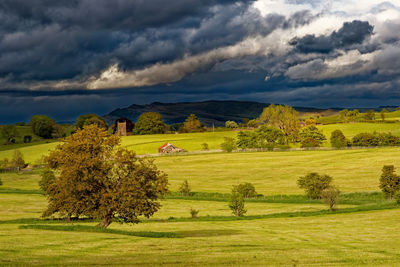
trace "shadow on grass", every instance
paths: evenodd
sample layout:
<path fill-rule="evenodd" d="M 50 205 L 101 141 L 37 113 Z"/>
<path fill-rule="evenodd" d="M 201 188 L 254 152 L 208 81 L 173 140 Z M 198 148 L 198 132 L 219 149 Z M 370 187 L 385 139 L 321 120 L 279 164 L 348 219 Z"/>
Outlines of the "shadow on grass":
<path fill-rule="evenodd" d="M 123 235 L 140 237 L 159 238 L 182 238 L 185 236 L 181 233 L 169 232 L 162 232 L 140 231 L 124 231 L 124 230 L 101 228 L 96 226 L 76 225 L 47 225 L 36 224 L 32 225 L 22 225 L 18 227 L 21 229 L 33 229 L 44 230 L 63 231 L 82 232 L 105 233 Z"/>
<path fill-rule="evenodd" d="M 41 190 L 28 190 L 12 188 L 0 188 L 0 194 L 37 194 L 44 195 L 44 192 Z"/>

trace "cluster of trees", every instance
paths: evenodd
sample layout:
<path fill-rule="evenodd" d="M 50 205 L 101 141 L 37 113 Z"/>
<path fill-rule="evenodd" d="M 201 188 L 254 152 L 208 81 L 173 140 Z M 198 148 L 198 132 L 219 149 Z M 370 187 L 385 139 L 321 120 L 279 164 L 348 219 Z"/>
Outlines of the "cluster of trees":
<path fill-rule="evenodd" d="M 56 138 L 61 138 L 66 136 L 66 128 L 61 125 L 57 124 L 55 120 L 45 115 L 36 115 L 31 118 L 29 124 L 31 127 L 34 134 L 45 139 Z"/>
<path fill-rule="evenodd" d="M 400 137 L 392 135 L 391 133 L 360 133 L 353 137 L 351 142 L 353 146 L 366 146 L 364 147 L 373 146 L 395 146 L 400 145 Z"/>
<path fill-rule="evenodd" d="M 6 170 L 13 171 L 17 170 L 18 171 L 26 167 L 27 163 L 26 165 L 23 154 L 18 150 L 15 150 L 13 156 L 10 161 L 7 157 L 1 160 L 0 161 L 0 170 Z"/>
<path fill-rule="evenodd" d="M 259 128 L 253 131 L 240 131 L 237 136 L 237 146 L 242 149 L 251 148 L 272 148 L 276 146 L 285 144 L 286 140 L 283 131 L 277 128 L 269 126 L 264 125 Z"/>

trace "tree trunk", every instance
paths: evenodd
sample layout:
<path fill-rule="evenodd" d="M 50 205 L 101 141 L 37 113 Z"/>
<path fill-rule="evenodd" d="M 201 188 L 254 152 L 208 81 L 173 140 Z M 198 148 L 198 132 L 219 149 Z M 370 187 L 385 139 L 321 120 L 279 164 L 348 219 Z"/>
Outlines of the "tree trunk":
<path fill-rule="evenodd" d="M 110 215 L 106 215 L 102 220 L 97 226 L 102 228 L 106 228 L 111 224 L 112 220 L 112 216 Z"/>

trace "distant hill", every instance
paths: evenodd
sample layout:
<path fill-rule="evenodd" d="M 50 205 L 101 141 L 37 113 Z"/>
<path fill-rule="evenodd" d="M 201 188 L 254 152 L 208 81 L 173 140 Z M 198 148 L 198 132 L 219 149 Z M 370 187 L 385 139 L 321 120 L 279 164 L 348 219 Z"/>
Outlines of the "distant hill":
<path fill-rule="evenodd" d="M 247 101 L 220 101 L 210 100 L 212 101 L 194 102 L 168 103 L 153 102 L 155 103 L 143 105 L 138 105 L 134 104 L 126 108 L 119 108 L 102 117 L 104 117 L 109 125 L 115 123 L 115 120 L 121 117 L 125 117 L 135 121 L 143 112 L 157 112 L 161 114 L 165 123 L 171 124 L 184 122 L 189 115 L 193 113 L 198 117 L 200 121 L 209 126 L 213 124 L 216 126 L 222 126 L 226 121 L 231 120 L 241 123 L 243 118 L 253 119 L 258 117 L 261 113 L 264 107 L 268 107 L 269 103 L 263 103 Z M 319 109 L 313 108 L 295 107 L 296 110 L 302 113 L 322 113 L 327 111 L 329 109 Z"/>

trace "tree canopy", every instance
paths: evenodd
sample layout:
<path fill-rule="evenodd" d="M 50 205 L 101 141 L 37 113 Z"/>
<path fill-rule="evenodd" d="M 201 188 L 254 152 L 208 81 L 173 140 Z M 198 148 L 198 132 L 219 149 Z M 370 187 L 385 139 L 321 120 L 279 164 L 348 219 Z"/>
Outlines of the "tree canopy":
<path fill-rule="evenodd" d="M 31 118 L 29 125 L 30 124 L 31 125 L 33 133 L 43 138 L 48 139 L 52 137 L 52 132 L 53 134 L 54 127 L 56 124 L 55 120 L 54 120 L 49 117 L 45 115 L 36 115 Z"/>
<path fill-rule="evenodd" d="M 106 121 L 101 117 L 96 114 L 92 113 L 90 114 L 85 114 L 78 117 L 75 123 L 76 128 L 81 129 L 86 125 L 96 124 L 97 126 L 101 128 L 108 129 L 108 125 Z"/>
<path fill-rule="evenodd" d="M 149 134 L 155 134 L 164 133 L 166 130 L 166 126 L 162 121 L 162 115 L 156 112 L 148 112 L 140 115 L 135 125 L 134 132 L 134 134 L 142 135 Z"/>
<path fill-rule="evenodd" d="M 94 124 L 85 126 L 74 134 L 67 138 L 45 159 L 50 168 L 57 173 L 56 177 L 48 180 L 47 190 L 48 206 L 43 215 L 48 216 L 56 214 L 69 218 L 83 216 L 101 219 L 99 226 L 106 227 L 111 223 L 113 218 L 117 218 L 121 222 L 137 223 L 139 216 L 151 217 L 161 206 L 157 199 L 166 193 L 168 184 L 167 175 L 158 170 L 152 160 L 140 159 L 136 158 L 135 152 L 119 147 L 120 138 L 109 134 L 103 129 Z"/>
<path fill-rule="evenodd" d="M 277 105 L 272 104 L 265 108 L 259 118 L 258 121 L 277 128 L 282 130 L 285 136 L 286 143 L 293 142 L 297 141 L 300 127 L 298 116 L 298 112 L 291 107 L 287 106 Z"/>
<path fill-rule="evenodd" d="M 185 121 L 181 129 L 181 132 L 189 133 L 194 132 L 200 132 L 204 131 L 204 127 L 203 126 L 196 116 L 195 114 L 190 114 L 190 115 Z"/>

